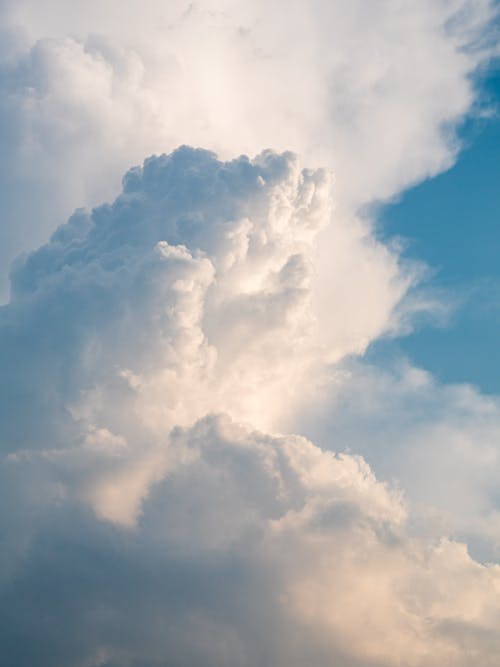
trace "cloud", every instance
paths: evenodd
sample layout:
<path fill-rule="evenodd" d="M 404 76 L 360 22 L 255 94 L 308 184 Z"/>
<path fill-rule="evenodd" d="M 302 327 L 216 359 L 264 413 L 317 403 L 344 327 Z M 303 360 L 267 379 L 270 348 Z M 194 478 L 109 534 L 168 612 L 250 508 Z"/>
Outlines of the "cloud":
<path fill-rule="evenodd" d="M 169 428 L 199 415 L 199 411 L 231 407 L 239 417 L 265 424 L 273 415 L 273 401 L 254 391 L 267 383 L 268 398 L 279 388 L 283 402 L 292 396 L 301 371 L 323 353 L 313 303 L 312 260 L 316 235 L 331 221 L 332 181 L 329 172 L 301 170 L 292 154 L 263 153 L 253 162 L 243 156 L 229 163 L 219 162 L 211 152 L 184 147 L 169 155 L 147 160 L 142 168 L 131 169 L 124 178 L 124 191 L 112 205 L 103 205 L 90 212 L 80 211 L 54 233 L 49 243 L 17 263 L 12 272 L 12 298 L 1 314 L 13 327 L 5 327 L 5 366 L 21 382 L 24 367 L 30 383 L 34 363 L 48 364 L 46 371 L 38 373 L 41 382 L 54 373 L 74 414 L 81 410 L 79 392 L 93 389 L 101 379 L 134 390 L 140 387 L 144 400 L 144 414 L 151 412 L 152 424 L 161 417 Z M 30 355 L 11 356 L 25 336 L 36 335 Z M 161 415 L 155 415 L 157 401 L 148 398 L 166 390 Z M 201 391 L 191 398 L 197 414 L 185 399 L 197 386 Z M 298 364 L 288 364 L 293 351 Z M 81 379 L 87 377 L 88 387 L 81 387 Z"/>
<path fill-rule="evenodd" d="M 339 209 L 348 217 L 363 204 L 397 195 L 403 188 L 451 166 L 459 146 L 453 129 L 477 100 L 471 77 L 495 51 L 485 38 L 495 14 L 494 3 L 484 0 L 427 1 L 402 4 L 389 0 L 370 7 L 364 2 L 267 3 L 225 2 L 127 2 L 75 2 L 71 5 L 57 0 L 41 5 L 28 0 L 4 3 L 3 24 L 5 51 L 0 72 L 0 127 L 4 148 L 1 164 L 4 210 L 1 245 L 5 281 L 9 261 L 21 250 L 30 250 L 82 203 L 93 204 L 116 195 L 122 171 L 148 154 L 174 149 L 179 144 L 201 145 L 229 158 L 240 153 L 255 154 L 268 147 L 279 151 L 294 150 L 309 164 L 334 168 L 339 182 Z"/>
<path fill-rule="evenodd" d="M 337 228 L 339 242 L 347 243 L 349 227 L 332 219 L 332 179 L 330 171 L 303 169 L 294 154 L 265 151 L 252 160 L 242 157 L 225 163 L 208 151 L 183 147 L 168 155 L 150 158 L 124 176 L 122 193 L 112 204 L 76 212 L 42 247 L 17 262 L 12 271 L 12 301 L 0 309 L 1 403 L 0 515 L 5 535 L 1 554 L 0 603 L 3 658 L 11 665 L 141 667 L 167 664 L 211 667 L 260 664 L 377 667 L 404 664 L 421 667 L 439 664 L 495 666 L 498 654 L 500 567 L 473 561 L 465 544 L 414 524 L 413 510 L 398 487 L 381 483 L 360 455 L 331 453 L 345 444 L 335 434 L 323 450 L 301 436 L 279 434 L 312 395 L 317 400 L 342 358 L 359 350 L 359 339 L 342 334 L 338 339 L 316 285 L 325 281 L 313 268 L 324 226 Z M 387 249 L 362 241 L 355 228 L 349 245 L 353 262 L 365 252 L 385 258 Z M 353 332 L 361 323 L 353 304 Z M 378 335 L 368 327 L 359 337 Z M 335 291 L 328 306 L 336 311 Z"/>
<path fill-rule="evenodd" d="M 69 665 L 248 665 L 257 663 L 278 665 L 331 664 L 332 659 L 343 665 L 433 665 L 437 661 L 461 666 L 494 665 L 498 654 L 498 605 L 499 567 L 479 565 L 470 559 L 464 545 L 446 540 L 428 542 L 412 535 L 406 523 L 406 510 L 397 494 L 378 482 L 361 458 L 324 452 L 299 436 L 274 437 L 247 430 L 224 417 L 207 417 L 188 429 L 175 429 L 165 449 L 186 451 L 189 456 L 156 485 L 145 505 L 139 525 L 133 530 L 114 528 L 96 521 L 66 498 L 60 498 L 39 522 L 39 529 L 14 578 L 2 588 L 3 654 L 10 664 Z M 28 475 L 31 463 L 18 461 Z"/>
<path fill-rule="evenodd" d="M 253 161 L 243 157 L 224 164 L 208 152 L 184 147 L 167 156 L 151 158 L 125 175 L 123 192 L 112 205 L 103 205 L 89 212 L 81 210 L 55 232 L 49 243 L 18 262 L 12 270 L 12 300 L 3 310 L 4 362 L 6 387 L 19 382 L 56 382 L 58 393 L 29 391 L 42 420 L 48 402 L 66 420 L 69 405 L 73 415 L 90 413 L 104 401 L 98 390 L 101 382 L 114 388 L 123 403 L 129 391 L 142 405 L 143 418 L 170 428 L 207 412 L 224 410 L 261 428 L 279 428 L 280 420 L 303 398 L 306 385 L 313 391 L 322 381 L 322 365 L 362 351 L 368 342 L 386 330 L 394 308 L 409 285 L 410 277 L 400 276 L 398 263 L 383 246 L 367 242 L 356 226 L 332 218 L 333 179 L 329 171 L 301 169 L 292 153 L 277 155 L 267 150 Z M 333 265 L 319 269 L 313 267 L 325 227 L 333 229 L 338 247 L 332 246 Z M 370 289 L 374 305 L 361 314 L 358 301 Z M 335 288 L 344 278 L 352 283 L 348 293 Z M 10 434 L 9 438 L 17 448 L 25 436 Z M 24 348 L 25 337 L 33 337 L 29 354 Z M 50 421 L 46 424 L 48 442 L 54 437 Z M 23 433 L 30 425 L 20 420 L 17 425 Z M 372 271 L 357 270 L 367 262 Z M 161 408 L 155 396 L 164 395 Z M 324 284 L 334 286 L 325 295 Z"/>
<path fill-rule="evenodd" d="M 337 378 L 323 394 L 322 399 L 304 405 L 288 426 L 305 434 L 326 448 L 333 437 L 337 447 L 362 454 L 381 478 L 394 480 L 401 484 L 412 504 L 418 522 L 424 515 L 427 528 L 434 522 L 434 531 L 446 530 L 466 540 L 473 553 L 485 560 L 497 560 L 499 551 L 498 535 L 499 513 L 497 485 L 500 457 L 497 434 L 500 423 L 500 405 L 497 396 L 482 395 L 475 387 L 466 384 L 442 385 L 429 373 L 413 367 L 408 361 L 401 360 L 382 366 L 351 359 L 336 367 Z"/>
<path fill-rule="evenodd" d="M 165 475 L 172 464 L 163 447 L 170 431 L 212 412 L 227 411 L 238 419 L 271 428 L 301 397 L 303 381 L 329 353 L 319 335 L 320 327 L 314 311 L 312 265 L 315 238 L 331 218 L 332 178 L 327 171 L 301 170 L 294 155 L 265 152 L 251 162 L 246 156 L 224 164 L 210 152 L 184 147 L 167 156 L 147 159 L 143 167 L 130 170 L 124 178 L 124 191 L 112 205 L 103 205 L 90 212 L 78 211 L 54 233 L 49 243 L 17 263 L 12 272 L 12 301 L 0 310 L 0 353 L 2 357 L 2 443 L 9 460 L 31 460 L 34 454 L 66 474 L 65 488 L 70 488 L 100 516 L 129 526 L 135 523 L 152 482 Z"/>
<path fill-rule="evenodd" d="M 430 306 L 415 288 L 426 269 L 401 261 L 397 249 L 380 243 L 360 210 L 450 166 L 458 150 L 455 126 L 479 102 L 472 78 L 496 51 L 487 38 L 497 9 L 490 1 L 342 2 L 135 2 L 7 1 L 0 3 L 0 121 L 3 218 L 0 261 L 5 268 L 15 254 L 49 241 L 12 264 L 10 303 L 0 308 L 0 520 L 3 534 L 0 561 L 1 651 L 9 666 L 72 667 L 234 666 L 239 665 L 377 667 L 492 666 L 498 664 L 499 567 L 483 561 L 495 551 L 497 515 L 495 491 L 497 403 L 466 387 L 441 387 L 416 368 L 381 372 L 349 357 L 363 354 L 372 340 L 407 330 L 413 313 Z M 181 144 L 202 145 L 219 153 L 186 147 L 150 158 L 121 177 L 128 166 Z"/>

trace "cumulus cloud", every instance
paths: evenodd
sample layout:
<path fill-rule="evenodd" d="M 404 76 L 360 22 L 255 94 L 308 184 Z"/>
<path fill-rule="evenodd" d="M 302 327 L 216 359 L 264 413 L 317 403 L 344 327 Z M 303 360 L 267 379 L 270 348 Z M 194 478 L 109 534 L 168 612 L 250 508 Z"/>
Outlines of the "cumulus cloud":
<path fill-rule="evenodd" d="M 346 2 L 126 2 L 0 1 L 0 106 L 2 226 L 0 260 L 5 269 L 14 255 L 49 241 L 12 264 L 10 302 L 0 308 L 0 596 L 1 650 L 5 664 L 20 667 L 288 666 L 409 667 L 497 667 L 500 567 L 485 562 L 497 554 L 498 514 L 496 494 L 498 403 L 466 387 L 440 387 L 426 374 L 411 368 L 381 371 L 351 360 L 377 338 L 406 330 L 414 312 L 435 307 L 415 289 L 424 269 L 401 261 L 397 249 L 379 243 L 361 209 L 451 165 L 459 147 L 453 129 L 478 101 L 472 78 L 496 51 L 488 35 L 496 10 L 489 0 Z M 190 143 L 219 152 L 184 147 L 150 159 L 120 175 L 147 155 Z"/>
<path fill-rule="evenodd" d="M 436 660 L 453 665 L 496 665 L 498 640 L 500 570 L 473 562 L 464 545 L 446 540 L 426 541 L 412 535 L 407 526 L 405 509 L 399 496 L 377 481 L 361 458 L 346 455 L 337 457 L 296 436 L 276 437 L 252 432 L 221 417 L 209 417 L 172 434 L 167 449 L 185 451 L 185 459 L 156 486 L 144 506 L 140 524 L 133 530 L 115 529 L 94 520 L 67 498 L 60 498 L 38 523 L 38 530 L 13 579 L 2 587 L 3 654 L 10 664 L 69 665 L 232 665 L 271 664 L 276 665 L 331 664 L 332 660 L 343 665 L 434 665 Z"/>
<path fill-rule="evenodd" d="M 80 211 L 55 232 L 49 243 L 14 265 L 12 276 L 12 300 L 2 313 L 6 321 L 15 320 L 4 350 L 12 350 L 23 337 L 17 326 L 37 334 L 30 357 L 54 362 L 47 372 L 60 374 L 57 383 L 66 383 L 65 396 L 73 414 L 83 414 L 102 404 L 101 396 L 92 397 L 101 378 L 142 393 L 145 415 L 169 428 L 213 409 L 232 408 L 237 416 L 267 427 L 273 419 L 274 403 L 291 400 L 302 370 L 329 351 L 321 338 L 313 301 L 314 281 L 312 261 L 316 236 L 331 219 L 332 179 L 328 172 L 301 170 L 292 154 L 263 153 L 252 162 L 244 156 L 229 163 L 219 162 L 212 153 L 185 147 L 168 156 L 148 159 L 142 168 L 131 169 L 124 178 L 124 191 L 112 205 L 103 205 L 90 212 Z M 24 361 L 5 359 L 13 377 L 21 378 L 23 363 L 30 377 L 33 361 L 23 355 Z M 72 388 L 75 367 L 79 384 L 82 377 L 88 377 L 88 397 L 83 408 L 80 400 L 81 384 Z M 158 415 L 157 394 L 165 395 Z M 297 364 L 289 364 L 290 355 L 296 354 Z M 198 387 L 198 395 L 185 398 Z"/>
<path fill-rule="evenodd" d="M 500 404 L 497 396 L 482 395 L 477 388 L 465 384 L 442 385 L 429 373 L 411 366 L 408 361 L 400 360 L 384 367 L 351 359 L 336 367 L 337 377 L 319 399 L 302 406 L 288 427 L 306 433 L 318 443 L 326 447 L 333 438 L 338 448 L 362 454 L 381 478 L 398 480 L 411 500 L 417 522 L 424 516 L 427 529 L 440 531 L 445 530 L 466 539 L 473 553 L 485 560 L 497 560 L 499 552 L 499 511 L 497 483 L 500 460 L 498 433 L 500 422 Z"/>
<path fill-rule="evenodd" d="M 405 3 L 389 0 L 374 5 L 364 2 L 254 2 L 226 1 L 180 2 L 73 2 L 53 1 L 42 4 L 29 0 L 5 1 L 1 20 L 5 39 L 0 71 L 0 128 L 4 149 L 1 163 L 4 210 L 1 244 L 5 295 L 8 263 L 20 250 L 28 250 L 44 241 L 47 234 L 77 206 L 111 198 L 118 191 L 121 172 L 147 155 L 185 143 L 214 149 L 226 159 L 240 153 L 255 154 L 267 147 L 298 152 L 308 164 L 333 167 L 339 179 L 339 209 L 349 216 L 361 205 L 398 194 L 404 187 L 449 167 L 458 149 L 453 127 L 473 107 L 476 97 L 471 77 L 495 50 L 485 37 L 496 10 L 489 0 L 426 1 Z"/>
<path fill-rule="evenodd" d="M 322 449 L 301 436 L 280 434 L 311 395 L 318 396 L 343 357 L 359 351 L 357 306 L 345 311 L 339 339 L 321 296 L 314 264 L 324 227 L 330 224 L 344 244 L 348 231 L 332 218 L 332 178 L 329 171 L 302 169 L 294 155 L 265 151 L 254 159 L 218 160 L 213 153 L 184 147 L 171 154 L 154 157 L 125 174 L 122 193 L 112 204 L 77 212 L 40 248 L 13 266 L 11 302 L 0 309 L 1 405 L 0 517 L 5 528 L 1 556 L 0 601 L 3 655 L 8 664 L 70 667 L 184 665 L 330 665 L 378 667 L 402 664 L 423 667 L 439 664 L 495 666 L 498 654 L 500 567 L 474 562 L 463 543 L 414 525 L 412 511 L 399 487 L 378 481 L 367 462 L 356 453 L 333 454 L 342 440 L 336 436 Z M 354 232 L 350 248 L 368 251 Z M 389 252 L 371 243 L 370 253 Z M 336 309 L 335 292 L 328 308 Z"/>
<path fill-rule="evenodd" d="M 12 300 L 2 313 L 6 321 L 15 320 L 5 331 L 6 377 L 23 378 L 23 367 L 30 382 L 34 364 L 44 363 L 37 376 L 44 383 L 46 373 L 55 374 L 73 414 L 85 414 L 103 403 L 98 388 L 101 378 L 120 391 L 140 389 L 143 417 L 170 427 L 212 410 L 228 410 L 238 418 L 263 428 L 278 428 L 284 415 L 293 411 L 296 400 L 303 401 L 307 384 L 313 390 L 322 380 L 322 366 L 363 350 L 368 342 L 386 330 L 395 306 L 412 279 L 400 273 L 397 259 L 383 246 L 367 242 L 357 227 L 332 217 L 333 178 L 328 171 L 301 169 L 294 155 L 264 152 L 252 162 L 245 156 L 224 164 L 208 152 L 184 147 L 170 155 L 152 158 L 125 174 L 123 192 L 112 205 L 103 205 L 89 212 L 81 210 L 55 232 L 49 243 L 14 265 L 12 272 Z M 315 268 L 318 245 L 327 226 L 335 238 L 331 267 Z M 26 334 L 37 331 L 30 355 L 12 355 Z M 374 296 L 372 308 L 360 312 L 359 300 L 370 290 Z M 336 286 L 353 272 L 349 298 Z M 87 378 L 83 400 L 81 384 L 71 386 L 78 368 L 77 379 Z M 35 393 L 34 400 L 46 402 L 60 398 Z M 160 413 L 155 396 L 164 395 Z M 373 271 L 359 271 L 366 262 Z M 325 295 L 325 285 L 333 287 Z"/>

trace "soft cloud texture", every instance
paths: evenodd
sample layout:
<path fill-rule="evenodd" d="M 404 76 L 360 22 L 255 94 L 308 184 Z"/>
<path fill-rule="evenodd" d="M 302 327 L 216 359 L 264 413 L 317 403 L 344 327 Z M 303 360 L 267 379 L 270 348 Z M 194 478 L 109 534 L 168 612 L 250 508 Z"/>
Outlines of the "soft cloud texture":
<path fill-rule="evenodd" d="M 277 433 L 299 415 L 299 407 L 319 396 L 344 356 L 358 352 L 356 307 L 352 335 L 338 339 L 317 293 L 313 260 L 327 224 L 344 239 L 343 223 L 332 221 L 332 178 L 328 171 L 302 169 L 292 154 L 265 153 L 222 163 L 210 152 L 183 147 L 170 155 L 151 158 L 125 175 L 122 193 L 113 204 L 78 212 L 40 248 L 14 266 L 11 302 L 0 310 L 1 396 L 1 521 L 5 527 L 1 566 L 2 653 L 9 665 L 116 667 L 273 665 L 414 666 L 494 667 L 498 654 L 500 569 L 474 561 L 463 544 L 430 526 L 416 526 L 400 488 L 379 482 L 366 462 L 357 454 L 332 454 L 343 443 L 334 435 L 323 450 L 302 437 Z M 341 332 L 350 327 L 346 310 Z M 354 254 L 365 247 L 352 241 Z M 328 306 L 335 312 L 335 290 Z"/>
<path fill-rule="evenodd" d="M 171 155 L 152 158 L 125 175 L 123 193 L 113 204 L 78 212 L 54 234 L 49 243 L 13 266 L 11 303 L 0 311 L 4 404 L 2 438 L 8 451 L 38 448 L 48 456 L 69 442 L 83 440 L 85 453 L 102 452 L 113 462 L 123 450 L 122 431 L 136 432 L 138 419 L 147 434 L 137 433 L 140 443 L 134 458 L 129 488 L 126 467 L 121 471 L 120 498 L 114 500 L 104 481 L 102 487 L 81 488 L 100 516 L 133 524 L 150 481 L 163 473 L 156 444 L 175 426 L 187 425 L 207 413 L 223 411 L 261 428 L 278 429 L 309 391 L 313 396 L 327 378 L 325 366 L 361 349 L 391 315 L 381 293 L 376 310 L 360 319 L 356 304 L 348 311 L 340 294 L 337 308 L 333 293 L 326 309 L 319 287 L 324 280 L 312 270 L 318 235 L 332 220 L 332 176 L 326 171 L 301 170 L 294 155 L 265 152 L 252 162 L 243 157 L 225 164 L 206 151 L 182 148 Z M 350 239 L 352 258 L 378 252 L 339 224 L 339 240 Z M 394 274 L 380 271 L 381 287 L 391 293 Z M 21 405 L 34 419 L 15 418 Z M 342 326 L 335 327 L 335 311 L 342 312 Z M 381 265 L 388 252 L 380 247 Z"/>
<path fill-rule="evenodd" d="M 122 172 L 148 154 L 186 143 L 216 150 L 222 157 L 257 153 L 267 147 L 298 152 L 308 164 L 335 168 L 339 184 L 339 209 L 350 215 L 359 206 L 396 195 L 405 187 L 451 165 L 458 147 L 453 128 L 475 103 L 472 76 L 494 51 L 486 35 L 495 10 L 489 0 L 429 0 L 405 3 L 392 0 L 381 2 L 246 2 L 232 1 L 202 2 L 78 2 L 17 0 L 3 3 L 2 28 L 5 36 L 0 74 L 0 128 L 4 149 L 1 162 L 4 211 L 1 242 L 5 294 L 8 264 L 15 254 L 37 245 L 82 202 L 92 204 L 116 194 Z"/>
<path fill-rule="evenodd" d="M 8 667 L 265 667 L 397 667 L 498 667 L 500 569 L 489 561 L 498 555 L 498 403 L 467 387 L 440 387 L 427 373 L 405 366 L 380 371 L 359 359 L 373 340 L 407 331 L 415 313 L 436 311 L 435 299 L 418 288 L 426 268 L 401 261 L 397 249 L 377 242 L 362 207 L 398 195 L 404 187 L 449 167 L 459 147 L 453 129 L 478 101 L 473 78 L 496 51 L 490 36 L 496 5 L 486 0 L 283 2 L 78 2 L 0 2 L 0 106 L 2 226 L 0 260 L 5 269 L 15 254 L 49 242 L 12 263 L 10 303 L 0 308 L 0 613 L 2 658 Z"/>
<path fill-rule="evenodd" d="M 138 665 L 320 665 L 423 665 L 496 665 L 498 642 L 500 568 L 486 567 L 471 561 L 464 546 L 447 540 L 426 542 L 407 534 L 405 509 L 398 496 L 376 481 L 365 462 L 353 456 L 334 457 L 299 437 L 272 437 L 248 431 L 224 418 L 210 417 L 172 435 L 166 450 L 186 451 L 185 458 L 155 489 L 145 505 L 140 525 L 132 532 L 97 523 L 66 499 L 60 499 L 46 516 L 14 580 L 2 588 L 3 655 L 12 665 L 32 665 Z"/>
<path fill-rule="evenodd" d="M 336 368 L 337 376 L 319 400 L 311 401 L 294 418 L 289 427 L 306 434 L 327 448 L 333 437 L 337 448 L 362 454 L 380 477 L 399 481 L 411 501 L 418 522 L 425 516 L 425 524 L 428 529 L 434 524 L 433 532 L 445 530 L 466 539 L 474 553 L 486 560 L 498 560 L 500 515 L 497 482 L 500 466 L 500 451 L 498 439 L 500 424 L 500 403 L 497 396 L 486 396 L 470 385 L 441 385 L 427 372 L 400 361 L 381 367 L 350 359 Z"/>

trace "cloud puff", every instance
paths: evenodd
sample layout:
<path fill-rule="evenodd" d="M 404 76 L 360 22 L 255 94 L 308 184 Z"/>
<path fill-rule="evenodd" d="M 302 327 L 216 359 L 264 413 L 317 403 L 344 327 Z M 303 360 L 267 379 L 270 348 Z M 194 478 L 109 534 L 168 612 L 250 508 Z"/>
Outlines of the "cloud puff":
<path fill-rule="evenodd" d="M 67 224 L 59 228 L 48 243 L 12 267 L 12 302 L 1 311 L 3 321 L 5 384 L 33 381 L 33 368 L 40 383 L 56 382 L 57 393 L 29 391 L 46 429 L 49 442 L 53 438 L 51 421 L 42 417 L 49 403 L 64 419 L 98 410 L 104 400 L 98 391 L 102 383 L 113 388 L 111 404 L 128 400 L 141 401 L 142 418 L 169 428 L 214 410 L 227 410 L 237 418 L 263 428 L 279 428 L 281 418 L 293 411 L 296 400 L 304 401 L 305 384 L 313 390 L 321 382 L 324 364 L 363 350 L 367 343 L 386 329 L 392 311 L 409 285 L 409 278 L 400 277 L 397 262 L 383 246 L 367 243 L 356 227 L 332 216 L 332 175 L 325 170 L 302 170 L 293 154 L 276 155 L 268 150 L 251 162 L 246 156 L 228 163 L 219 162 L 210 152 L 184 147 L 167 156 L 152 158 L 125 175 L 123 193 L 111 204 L 75 213 Z M 331 264 L 323 268 L 313 267 L 325 227 L 334 235 Z M 368 289 L 373 294 L 373 306 L 360 312 L 359 300 Z M 10 435 L 16 448 L 25 436 Z M 24 345 L 27 336 L 33 338 L 29 354 Z M 23 433 L 30 425 L 20 420 L 17 426 Z M 350 290 L 336 288 L 349 279 Z M 373 271 L 358 270 L 367 261 Z M 43 432 L 39 424 L 36 429 L 43 446 Z"/>
<path fill-rule="evenodd" d="M 437 661 L 460 666 L 495 665 L 499 651 L 498 639 L 500 568 L 479 565 L 469 558 L 465 546 L 448 540 L 426 541 L 412 535 L 406 524 L 406 511 L 397 495 L 378 482 L 360 457 L 333 455 L 296 436 L 274 437 L 250 431 L 222 417 L 206 417 L 191 428 L 173 431 L 164 454 L 183 451 L 184 458 L 155 488 L 145 504 L 139 525 L 130 531 L 97 522 L 67 497 L 59 497 L 38 523 L 38 530 L 12 579 L 2 586 L 3 655 L 10 665 L 76 665 L 232 665 L 271 664 L 276 665 L 331 664 L 332 660 L 343 665 L 433 665 Z M 48 465 L 47 461 L 17 461 L 11 465 L 23 467 L 25 476 L 31 475 L 30 466 Z"/>
<path fill-rule="evenodd" d="M 339 179 L 339 205 L 350 215 L 359 206 L 396 195 L 406 186 L 449 167 L 459 147 L 453 129 L 477 101 L 471 77 L 495 51 L 487 36 L 496 8 L 490 0 L 429 0 L 403 3 L 387 0 L 374 6 L 361 2 L 257 2 L 156 2 L 72 2 L 56 0 L 43 4 L 30 0 L 5 1 L 2 22 L 4 51 L 0 69 L 0 134 L 4 148 L 1 164 L 4 219 L 1 242 L 5 282 L 8 264 L 15 254 L 38 245 L 81 202 L 93 203 L 115 196 L 123 170 L 146 155 L 187 143 L 215 150 L 226 159 L 240 153 L 255 154 L 267 147 L 298 152 L 308 164 L 333 167 Z"/>
<path fill-rule="evenodd" d="M 19 259 L 12 269 L 11 302 L 0 309 L 0 522 L 0 614 L 2 659 L 15 667 L 113 667 L 274 665 L 365 667 L 497 666 L 500 568 L 474 561 L 458 536 L 494 543 L 497 517 L 494 493 L 496 404 L 463 387 L 441 390 L 427 376 L 409 369 L 398 377 L 340 363 L 381 335 L 406 326 L 408 303 L 401 301 L 416 282 L 419 269 L 402 264 L 395 251 L 381 245 L 357 212 L 365 204 L 397 195 L 404 187 L 450 166 L 458 148 L 453 128 L 477 101 L 471 77 L 495 51 L 487 36 L 496 8 L 490 1 L 346 2 L 135 2 L 5 1 L 0 3 L 0 110 L 3 266 L 18 250 L 36 247 L 76 205 L 114 198 L 122 171 L 148 154 L 187 142 L 217 150 L 224 158 L 269 147 L 300 152 L 309 164 L 335 168 L 337 209 L 332 217 L 332 177 L 329 169 L 303 170 L 292 153 L 261 152 L 256 159 L 218 160 L 213 153 L 184 147 L 129 171 L 114 203 L 74 213 L 40 249 Z M 462 503 L 463 516 L 442 517 L 457 506 L 449 477 L 450 449 L 454 473 L 461 483 L 474 471 Z M 379 476 L 403 481 L 409 495 L 379 481 L 360 455 L 331 453 L 347 444 L 364 455 Z M 296 428 L 315 435 L 322 449 L 300 436 L 280 435 Z M 424 478 L 433 509 L 420 510 Z M 395 404 L 402 419 L 390 419 Z M 472 438 L 484 443 L 473 452 Z"/>
<path fill-rule="evenodd" d="M 0 311 L 3 401 L 2 438 L 5 450 L 17 456 L 20 450 L 37 450 L 63 464 L 68 446 L 80 447 L 77 459 L 68 464 L 84 477 L 99 468 L 99 480 L 70 484 L 89 500 L 99 515 L 124 523 L 133 523 L 151 481 L 164 473 L 161 444 L 173 427 L 188 424 L 210 412 L 227 411 L 236 418 L 270 429 L 300 399 L 303 381 L 330 352 L 321 338 L 318 318 L 314 310 L 312 260 L 316 236 L 331 219 L 332 179 L 328 172 L 301 170 L 292 154 L 263 153 L 252 162 L 246 156 L 225 164 L 209 152 L 185 147 L 168 156 L 152 158 L 125 175 L 123 194 L 111 205 L 100 206 L 91 212 L 79 211 L 52 235 L 50 242 L 18 263 L 12 271 L 12 301 Z M 115 495 L 118 477 L 122 491 Z"/>
<path fill-rule="evenodd" d="M 13 266 L 11 302 L 0 309 L 1 403 L 0 517 L 5 534 L 1 556 L 0 601 L 3 657 L 11 665 L 140 667 L 160 665 L 317 665 L 430 667 L 436 664 L 495 666 L 498 654 L 500 569 L 473 561 L 464 544 L 414 528 L 402 492 L 377 480 L 367 463 L 356 454 L 335 455 L 301 437 L 277 433 L 307 399 L 307 390 L 323 389 L 331 364 L 360 349 L 358 340 L 336 335 L 318 291 L 314 261 L 324 228 L 332 219 L 332 177 L 328 171 L 302 169 L 293 155 L 268 152 L 223 163 L 210 152 L 184 147 L 169 155 L 151 158 L 125 175 L 122 193 L 113 204 L 75 213 L 45 245 Z M 350 247 L 367 252 L 355 233 Z M 345 243 L 347 232 L 332 222 Z M 353 304 L 353 328 L 360 326 Z M 371 244 L 369 253 L 387 252 Z M 368 327 L 362 337 L 377 335 Z"/>
<path fill-rule="evenodd" d="M 337 447 L 362 454 L 381 478 L 398 480 L 411 500 L 415 515 L 424 515 L 427 528 L 433 523 L 435 531 L 449 531 L 466 539 L 472 551 L 485 560 L 498 560 L 500 519 L 497 486 L 500 458 L 498 435 L 500 423 L 500 404 L 497 396 L 482 395 L 475 387 L 467 385 L 442 385 L 429 373 L 413 367 L 405 360 L 382 366 L 351 359 L 337 367 L 338 377 L 315 403 L 305 403 L 289 425 L 327 448 L 333 437 Z"/>

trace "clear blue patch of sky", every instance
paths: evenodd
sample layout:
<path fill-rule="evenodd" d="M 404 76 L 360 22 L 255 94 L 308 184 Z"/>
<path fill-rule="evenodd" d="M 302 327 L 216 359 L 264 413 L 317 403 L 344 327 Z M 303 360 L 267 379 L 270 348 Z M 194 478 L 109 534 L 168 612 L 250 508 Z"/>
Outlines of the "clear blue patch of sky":
<path fill-rule="evenodd" d="M 430 284 L 448 290 L 450 295 L 459 299 L 460 305 L 445 327 L 423 327 L 396 341 L 384 341 L 374 344 L 367 355 L 373 360 L 402 353 L 419 366 L 428 369 L 444 382 L 470 382 L 488 393 L 500 393 L 500 89 L 500 73 L 497 68 L 484 83 L 484 96 L 490 108 L 496 106 L 496 112 L 491 118 L 469 119 L 463 126 L 460 133 L 465 146 L 455 166 L 448 171 L 406 192 L 401 200 L 379 211 L 379 235 L 385 239 L 398 235 L 407 239 L 406 256 L 423 260 L 436 271 Z"/>

